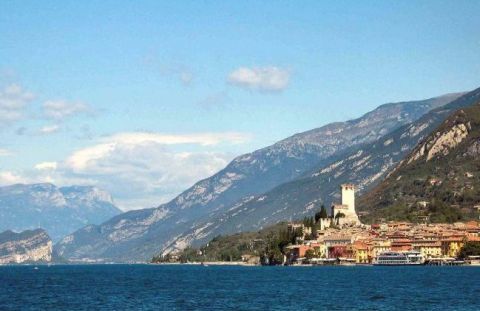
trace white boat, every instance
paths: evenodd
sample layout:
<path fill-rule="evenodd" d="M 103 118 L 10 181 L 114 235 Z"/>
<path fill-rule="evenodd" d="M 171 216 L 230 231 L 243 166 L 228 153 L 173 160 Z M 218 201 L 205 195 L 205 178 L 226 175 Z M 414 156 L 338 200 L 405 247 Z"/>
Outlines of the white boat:
<path fill-rule="evenodd" d="M 391 251 L 389 252 L 384 252 L 377 256 L 373 262 L 373 265 L 391 266 L 404 265 L 420 265 L 424 264 L 424 260 L 423 255 L 419 252 L 414 251 L 402 252 L 395 252 Z"/>

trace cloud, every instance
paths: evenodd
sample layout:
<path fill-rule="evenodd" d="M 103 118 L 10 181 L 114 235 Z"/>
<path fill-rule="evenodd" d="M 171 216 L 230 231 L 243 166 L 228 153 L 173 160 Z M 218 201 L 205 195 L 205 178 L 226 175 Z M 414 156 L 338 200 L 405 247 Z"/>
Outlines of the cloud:
<path fill-rule="evenodd" d="M 59 131 L 60 130 L 60 126 L 58 125 L 48 125 L 43 127 L 39 130 L 40 134 L 45 135 L 47 135 L 55 133 Z"/>
<path fill-rule="evenodd" d="M 74 170 L 82 170 L 88 167 L 90 163 L 108 156 L 108 155 L 116 152 L 119 148 L 127 150 L 136 148 L 143 145 L 149 145 L 153 144 L 165 146 L 168 145 L 193 144 L 203 146 L 211 146 L 216 145 L 222 142 L 227 142 L 233 144 L 243 143 L 249 140 L 249 135 L 234 132 L 216 133 L 182 134 L 184 135 L 167 134 L 143 132 L 128 132 L 117 134 L 103 138 L 99 144 L 76 151 L 67 159 L 66 163 Z"/>
<path fill-rule="evenodd" d="M 24 182 L 24 178 L 19 175 L 16 174 L 16 173 L 9 171 L 0 171 L 0 184 L 1 186 L 5 185 L 9 185 L 13 184 L 22 183 Z"/>
<path fill-rule="evenodd" d="M 42 162 L 35 165 L 35 169 L 40 170 L 55 170 L 57 167 L 57 162 Z"/>
<path fill-rule="evenodd" d="M 138 145 L 134 147 L 122 145 L 118 145 L 113 148 L 112 152 L 106 153 L 101 157 L 97 156 L 88 161 L 81 168 L 77 167 L 73 171 L 77 177 L 84 176 L 97 181 L 98 185 L 111 191 L 116 199 L 123 201 L 148 197 L 151 199 L 150 204 L 143 206 L 123 206 L 123 208 L 143 208 L 160 204 L 173 197 L 199 180 L 212 175 L 227 165 L 233 156 L 219 152 L 199 151 L 195 152 L 179 152 L 158 144 L 151 145 Z"/>
<path fill-rule="evenodd" d="M 171 199 L 198 181 L 214 174 L 224 167 L 233 159 L 235 155 L 227 152 L 217 151 L 224 144 L 238 144 L 250 140 L 250 135 L 236 132 L 179 134 L 172 134 L 141 132 L 127 132 L 116 134 L 98 139 L 91 145 L 73 152 L 63 160 L 57 161 L 47 161 L 36 164 L 31 169 L 20 172 L 1 172 L 0 181 L 4 184 L 19 182 L 50 182 L 60 186 L 76 184 L 83 185 L 94 185 L 109 191 L 121 208 L 125 210 L 157 206 Z"/>
<path fill-rule="evenodd" d="M 247 89 L 261 91 L 278 92 L 283 90 L 288 86 L 290 78 L 290 71 L 274 66 L 268 67 L 254 67 L 250 68 L 246 67 L 241 67 L 231 72 L 228 76 L 228 82 L 233 85 Z"/>
<path fill-rule="evenodd" d="M 44 115 L 46 118 L 60 121 L 65 119 L 65 118 L 81 114 L 90 112 L 91 110 L 89 106 L 83 103 L 79 102 L 70 102 L 63 100 L 51 100 L 44 102 L 42 106 Z"/>
<path fill-rule="evenodd" d="M 12 152 L 11 151 L 6 149 L 0 148 L 0 156 L 11 156 L 12 154 Z"/>
<path fill-rule="evenodd" d="M 33 94 L 25 90 L 17 84 L 10 84 L 0 91 L 0 124 L 10 123 L 24 118 L 26 108 L 34 98 Z"/>

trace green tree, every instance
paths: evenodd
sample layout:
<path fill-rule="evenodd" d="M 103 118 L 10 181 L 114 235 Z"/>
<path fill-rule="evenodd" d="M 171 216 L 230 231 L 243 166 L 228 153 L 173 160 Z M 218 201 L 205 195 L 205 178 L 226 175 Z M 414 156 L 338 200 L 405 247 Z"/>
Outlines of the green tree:
<path fill-rule="evenodd" d="M 328 214 L 326 209 L 324 205 L 322 205 L 321 208 L 320 212 L 320 216 L 323 220 L 324 219 L 328 218 Z"/>
<path fill-rule="evenodd" d="M 327 210 L 326 209 L 324 205 L 322 205 L 320 211 L 318 211 L 315 215 L 315 223 L 318 223 L 320 219 L 324 219 L 328 218 Z"/>
<path fill-rule="evenodd" d="M 464 244 L 459 253 L 459 258 L 465 259 L 466 258 L 469 256 L 480 256 L 480 242 L 468 242 Z"/>
<path fill-rule="evenodd" d="M 341 218 L 345 218 L 346 215 L 344 213 L 340 212 L 336 214 L 335 217 L 337 219 Z"/>
<path fill-rule="evenodd" d="M 312 249 L 308 249 L 305 254 L 306 259 L 310 260 L 311 259 L 315 257 L 315 251 Z"/>

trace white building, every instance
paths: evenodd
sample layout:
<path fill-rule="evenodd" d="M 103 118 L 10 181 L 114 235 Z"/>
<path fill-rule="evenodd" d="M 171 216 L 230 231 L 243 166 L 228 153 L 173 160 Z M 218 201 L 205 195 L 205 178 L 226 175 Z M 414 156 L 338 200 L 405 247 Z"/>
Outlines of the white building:
<path fill-rule="evenodd" d="M 355 186 L 352 184 L 341 184 L 341 194 L 342 204 L 334 204 L 332 207 L 332 215 L 334 219 L 338 221 L 338 224 L 352 224 L 356 225 L 361 224 L 355 210 Z M 336 217 L 340 212 L 345 217 Z"/>

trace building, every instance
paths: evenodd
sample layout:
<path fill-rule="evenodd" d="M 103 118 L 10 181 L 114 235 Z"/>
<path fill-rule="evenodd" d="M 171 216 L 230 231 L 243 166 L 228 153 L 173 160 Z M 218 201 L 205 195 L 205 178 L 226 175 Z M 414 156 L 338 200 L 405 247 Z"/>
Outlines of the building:
<path fill-rule="evenodd" d="M 337 224 L 341 225 L 344 224 L 356 225 L 361 224 L 355 210 L 355 188 L 353 184 L 342 184 L 341 187 L 341 200 L 342 200 L 341 204 L 333 204 L 332 208 L 332 212 L 331 214 L 335 220 Z"/>
<path fill-rule="evenodd" d="M 287 262 L 290 264 L 297 262 L 301 262 L 301 261 L 305 260 L 305 256 L 307 251 L 311 249 L 313 249 L 308 245 L 304 245 L 301 244 L 297 245 L 291 245 L 286 247 L 287 251 Z"/>
<path fill-rule="evenodd" d="M 304 224 L 300 223 L 301 224 L 293 223 L 289 223 L 287 229 L 290 234 L 294 234 L 297 235 L 297 240 L 304 240 L 306 236 L 310 236 L 312 233 L 312 228 L 310 227 L 306 227 Z"/>
<path fill-rule="evenodd" d="M 416 240 L 412 242 L 412 247 L 414 251 L 417 251 L 421 253 L 425 259 L 437 258 L 442 257 L 442 245 L 440 241 L 438 240 L 430 240 L 423 239 L 419 240 Z"/>
<path fill-rule="evenodd" d="M 343 248 L 352 243 L 353 239 L 353 237 L 349 235 L 330 235 L 332 236 L 328 236 L 324 237 L 323 241 L 325 245 L 326 251 L 326 257 L 331 258 L 335 258 L 333 254 L 332 256 L 332 251 L 337 250 L 341 250 L 343 253 Z"/>
<path fill-rule="evenodd" d="M 359 241 L 355 241 L 353 245 L 353 250 L 355 261 L 358 264 L 366 264 L 370 262 L 369 253 L 369 247 L 365 242 Z"/>
<path fill-rule="evenodd" d="M 460 251 L 464 244 L 464 242 L 465 238 L 461 236 L 446 236 L 448 237 L 444 237 L 441 241 L 442 255 L 445 256 L 453 258 L 457 258 Z"/>
<path fill-rule="evenodd" d="M 391 250 L 397 252 L 402 252 L 411 251 L 412 249 L 412 240 L 408 238 L 404 238 L 402 239 L 398 239 L 392 240 L 391 245 Z"/>
<path fill-rule="evenodd" d="M 386 239 L 376 238 L 371 241 L 372 246 L 371 249 L 369 257 L 370 255 L 370 260 L 371 260 L 381 254 L 388 251 L 391 251 L 391 241 L 390 241 Z"/>

